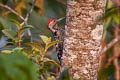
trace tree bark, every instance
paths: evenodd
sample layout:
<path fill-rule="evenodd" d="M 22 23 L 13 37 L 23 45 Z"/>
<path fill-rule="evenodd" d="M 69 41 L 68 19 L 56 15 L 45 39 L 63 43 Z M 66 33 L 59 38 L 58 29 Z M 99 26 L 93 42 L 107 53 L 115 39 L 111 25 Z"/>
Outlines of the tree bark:
<path fill-rule="evenodd" d="M 101 45 L 100 47 L 103 31 L 103 22 L 97 23 L 99 24 L 94 24 L 99 17 L 103 15 L 105 7 L 106 1 L 107 0 L 67 0 L 67 6 L 66 23 L 65 30 L 64 43 L 63 58 L 63 62 L 62 66 L 64 67 L 69 66 L 70 68 L 69 72 L 72 79 L 73 80 L 97 80 L 98 66 L 99 62 L 99 58 L 100 54 L 99 53 L 101 49 Z"/>

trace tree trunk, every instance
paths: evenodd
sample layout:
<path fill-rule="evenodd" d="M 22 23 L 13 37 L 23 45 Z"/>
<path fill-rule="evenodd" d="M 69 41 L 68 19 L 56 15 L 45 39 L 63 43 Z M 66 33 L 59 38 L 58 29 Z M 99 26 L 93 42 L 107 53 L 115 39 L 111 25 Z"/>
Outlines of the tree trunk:
<path fill-rule="evenodd" d="M 106 1 L 104 0 L 68 0 L 67 3 L 67 10 L 66 21 L 65 32 L 64 43 L 63 60 L 63 67 L 68 66 L 70 66 L 70 68 L 69 72 L 72 79 L 79 80 L 97 80 L 98 66 L 99 62 L 99 58 L 100 54 L 99 53 L 101 49 L 101 45 L 100 47 L 103 31 L 103 22 L 97 23 L 99 24 L 94 24 L 99 17 L 103 15 L 105 7 Z"/>

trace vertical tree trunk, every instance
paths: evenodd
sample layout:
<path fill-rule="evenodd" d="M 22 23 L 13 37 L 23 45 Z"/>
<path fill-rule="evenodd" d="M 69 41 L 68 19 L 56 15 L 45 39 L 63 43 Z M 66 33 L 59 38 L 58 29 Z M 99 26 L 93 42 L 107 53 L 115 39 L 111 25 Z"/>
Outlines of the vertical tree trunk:
<path fill-rule="evenodd" d="M 67 14 L 65 30 L 64 44 L 63 63 L 63 67 L 68 66 L 70 66 L 71 67 L 69 73 L 70 71 L 71 78 L 77 80 L 97 80 L 97 76 L 99 60 L 99 55 L 100 57 L 99 51 L 101 50 L 101 46 L 100 45 L 102 37 L 103 31 L 103 22 L 96 24 L 98 25 L 93 25 L 96 21 L 104 12 L 106 1 L 104 0 L 68 0 L 67 3 Z"/>

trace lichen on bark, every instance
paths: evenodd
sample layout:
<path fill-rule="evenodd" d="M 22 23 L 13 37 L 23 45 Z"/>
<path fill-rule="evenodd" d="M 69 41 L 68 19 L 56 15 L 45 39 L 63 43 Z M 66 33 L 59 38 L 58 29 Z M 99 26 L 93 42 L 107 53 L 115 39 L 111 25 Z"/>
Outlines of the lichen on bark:
<path fill-rule="evenodd" d="M 64 42 L 63 59 L 63 67 L 67 66 L 71 66 L 70 70 L 69 71 L 72 79 L 79 80 L 97 80 L 97 75 L 99 60 L 99 51 L 101 50 L 101 46 L 100 45 L 102 37 L 103 31 L 103 22 L 93 25 L 99 17 L 103 15 L 106 2 L 106 0 L 72 0 L 68 0 L 67 3 L 67 9 L 66 20 L 65 33 Z"/>

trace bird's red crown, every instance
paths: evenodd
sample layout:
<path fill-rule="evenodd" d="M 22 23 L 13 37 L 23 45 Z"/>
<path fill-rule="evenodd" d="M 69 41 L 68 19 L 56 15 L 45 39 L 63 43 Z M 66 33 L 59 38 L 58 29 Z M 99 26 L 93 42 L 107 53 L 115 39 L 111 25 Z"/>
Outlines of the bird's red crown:
<path fill-rule="evenodd" d="M 51 22 L 56 19 L 51 19 L 48 21 L 47 28 L 49 28 L 50 21 Z"/>

